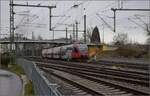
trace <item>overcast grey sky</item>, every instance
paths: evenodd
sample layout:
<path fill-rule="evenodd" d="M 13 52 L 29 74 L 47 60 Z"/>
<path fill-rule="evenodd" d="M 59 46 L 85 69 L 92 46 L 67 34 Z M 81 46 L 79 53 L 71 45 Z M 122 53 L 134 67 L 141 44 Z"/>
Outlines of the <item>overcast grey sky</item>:
<path fill-rule="evenodd" d="M 76 21 L 80 22 L 79 26 L 79 30 L 83 30 L 83 21 L 84 9 L 85 7 L 85 12 L 87 16 L 87 28 L 98 26 L 100 33 L 101 40 L 103 37 L 102 33 L 103 31 L 102 23 L 104 26 L 104 38 L 106 43 L 111 43 L 115 34 L 123 32 L 128 34 L 129 35 L 129 39 L 133 42 L 145 43 L 146 38 L 146 31 L 142 28 L 127 19 L 130 18 L 136 22 L 140 25 L 145 27 L 144 23 L 148 24 L 150 20 L 149 21 L 150 16 L 150 12 L 140 11 L 134 11 L 126 12 L 122 11 L 122 12 L 118 11 L 117 14 L 117 32 L 115 33 L 109 28 L 104 23 L 96 14 L 98 13 L 112 28 L 113 26 L 113 19 L 110 17 L 113 17 L 113 12 L 109 9 L 114 8 L 118 8 L 119 5 L 118 0 L 110 0 L 88 1 L 84 0 L 80 1 L 79 0 L 73 1 L 62 1 L 58 0 L 54 1 L 48 0 L 34 0 L 14 0 L 14 3 L 21 4 L 26 4 L 27 1 L 29 5 L 30 4 L 34 4 L 36 5 L 40 3 L 42 5 L 56 5 L 56 9 L 52 9 L 52 14 L 58 16 L 62 15 L 71 16 L 69 17 L 53 17 L 52 22 L 52 27 L 56 26 L 56 29 L 60 29 L 64 30 L 67 26 L 61 26 L 57 23 L 72 24 Z M 21 15 L 18 14 L 26 14 L 28 13 L 23 11 L 29 11 L 29 15 L 28 17 L 30 22 L 30 23 L 35 24 L 31 27 L 17 27 L 19 28 L 15 30 L 15 33 L 22 33 L 26 36 L 30 38 L 33 31 L 36 36 L 41 35 L 43 38 L 48 39 L 52 39 L 52 33 L 49 29 L 49 10 L 44 8 L 35 8 L 19 7 L 15 7 L 14 10 L 17 14 L 15 16 L 15 26 L 19 25 L 23 25 L 23 22 L 27 22 L 27 16 Z M 1 0 L 1 33 L 9 33 L 9 0 Z M 123 8 L 148 9 L 150 5 L 150 0 L 123 0 Z M 55 32 L 55 38 L 65 37 L 65 32 Z M 82 4 L 75 8 L 70 8 L 75 4 L 80 4 L 81 2 Z M 35 27 L 39 25 L 44 28 Z M 67 28 L 72 30 L 72 26 Z M 83 36 L 80 32 L 79 37 Z M 137 15 L 140 19 L 136 18 Z M 23 18 L 26 18 L 26 19 L 23 20 Z"/>

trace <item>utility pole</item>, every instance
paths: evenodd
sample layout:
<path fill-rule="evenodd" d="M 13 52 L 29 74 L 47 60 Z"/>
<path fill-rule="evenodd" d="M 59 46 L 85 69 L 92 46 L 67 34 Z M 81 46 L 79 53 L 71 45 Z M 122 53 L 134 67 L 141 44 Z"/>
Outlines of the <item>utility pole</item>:
<path fill-rule="evenodd" d="M 35 40 L 35 36 L 33 31 L 32 34 L 32 40 Z"/>
<path fill-rule="evenodd" d="M 66 30 L 66 44 L 68 41 L 68 36 L 67 27 Z"/>
<path fill-rule="evenodd" d="M 76 41 L 78 41 L 78 22 L 76 20 Z"/>
<path fill-rule="evenodd" d="M 70 33 L 70 40 L 72 43 L 72 35 Z M 69 41 L 69 43 L 70 43 L 70 42 Z"/>
<path fill-rule="evenodd" d="M 75 25 L 73 23 L 73 40 L 75 40 Z"/>
<path fill-rule="evenodd" d="M 84 14 L 84 41 L 86 44 L 86 14 Z M 84 10 L 85 12 L 85 7 Z"/>
<path fill-rule="evenodd" d="M 114 10 L 114 32 L 116 32 L 116 10 Z"/>
<path fill-rule="evenodd" d="M 0 54 L 0 69 L 1 67 L 1 52 Z M 0 51 L 2 51 L 2 45 L 0 43 Z M 0 40 L 1 38 L 1 28 L 0 30 Z M 1 5 L 1 0 L 0 3 Z M 1 21 L 0 23 L 1 25 Z"/>
<path fill-rule="evenodd" d="M 10 0 L 10 63 L 13 63 L 13 51 L 14 37 L 14 29 L 15 31 L 14 24 L 14 16 L 15 12 L 14 14 L 13 0 Z"/>
<path fill-rule="evenodd" d="M 52 12 L 51 14 L 51 8 L 49 6 L 49 17 L 50 15 L 49 20 L 49 30 L 51 31 L 52 30 L 51 25 L 51 21 L 52 23 L 51 19 L 52 15 L 51 16 Z"/>
<path fill-rule="evenodd" d="M 15 30 L 14 25 L 14 16 L 15 12 L 14 14 L 13 0 L 10 0 L 10 51 L 11 53 L 13 49 L 12 46 L 13 48 L 14 38 L 14 28 Z"/>

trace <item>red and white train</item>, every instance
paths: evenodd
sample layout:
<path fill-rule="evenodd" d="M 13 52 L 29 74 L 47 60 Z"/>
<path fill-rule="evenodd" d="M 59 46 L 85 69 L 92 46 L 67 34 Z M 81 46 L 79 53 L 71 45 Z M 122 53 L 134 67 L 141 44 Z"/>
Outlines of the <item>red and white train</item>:
<path fill-rule="evenodd" d="M 85 44 L 70 44 L 72 45 L 68 45 L 57 47 L 45 49 L 42 50 L 42 56 L 43 58 L 47 58 L 62 59 L 66 60 L 81 59 L 87 59 L 88 57 L 88 46 Z"/>

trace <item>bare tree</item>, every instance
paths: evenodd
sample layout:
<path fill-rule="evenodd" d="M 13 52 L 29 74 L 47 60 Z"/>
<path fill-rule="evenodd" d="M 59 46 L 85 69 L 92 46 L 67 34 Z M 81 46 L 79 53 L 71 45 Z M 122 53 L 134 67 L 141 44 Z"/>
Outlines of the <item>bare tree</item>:
<path fill-rule="evenodd" d="M 113 40 L 115 45 L 124 45 L 128 43 L 128 35 L 125 33 L 118 33 L 118 34 L 114 36 Z"/>

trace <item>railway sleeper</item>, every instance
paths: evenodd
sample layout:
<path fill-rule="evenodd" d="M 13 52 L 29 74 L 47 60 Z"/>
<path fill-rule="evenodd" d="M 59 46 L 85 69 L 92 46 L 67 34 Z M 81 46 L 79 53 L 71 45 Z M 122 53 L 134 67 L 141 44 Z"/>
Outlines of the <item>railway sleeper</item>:
<path fill-rule="evenodd" d="M 48 64 L 41 64 L 41 62 L 38 62 L 40 63 L 36 63 L 40 66 L 47 67 L 51 66 L 60 67 L 71 69 L 74 69 L 86 71 L 89 72 L 87 71 L 91 72 L 95 73 L 93 72 L 97 73 L 97 72 L 101 74 L 105 74 L 110 75 L 111 72 L 111 75 L 124 76 L 124 77 L 128 76 L 128 78 L 131 77 L 134 79 L 137 79 L 138 76 L 139 80 L 141 79 L 142 81 L 144 79 L 145 80 L 149 79 L 147 75 L 147 77 L 144 76 L 143 78 L 143 75 L 138 74 L 140 75 L 134 74 L 134 75 L 130 73 L 123 72 L 120 70 L 114 70 L 110 69 L 112 70 L 106 68 L 102 69 L 95 68 L 97 69 L 90 68 L 90 71 L 88 67 L 87 69 L 84 65 L 83 67 L 81 66 L 79 67 L 75 66 L 71 66 L 67 64 L 66 64 L 62 66 L 63 65 L 54 64 L 48 63 L 50 64 L 46 63 Z M 116 73 L 117 71 L 117 75 Z"/>
<path fill-rule="evenodd" d="M 132 79 L 129 78 L 129 80 L 126 76 L 126 78 L 122 77 L 107 75 L 106 75 L 99 73 L 92 73 L 87 71 L 81 70 L 78 68 L 76 69 L 78 69 L 78 73 L 83 74 L 90 75 L 88 76 L 93 76 L 98 77 L 111 79 L 109 78 L 114 79 L 116 80 L 116 78 L 119 83 L 120 80 L 124 82 L 128 82 L 130 80 L 130 82 L 132 82 L 130 85 L 133 83 L 133 87 L 136 83 L 136 87 L 138 83 L 140 85 L 140 84 L 145 86 L 149 86 L 148 85 L 146 80 L 145 82 L 140 80 Z M 75 69 L 77 68 L 73 69 L 75 68 L 64 67 L 59 65 L 58 67 L 61 67 L 62 68 L 67 70 L 67 71 L 69 70 L 74 71 L 72 70 L 77 71 Z M 51 65 L 51 68 L 57 68 L 58 70 L 57 66 L 56 66 Z M 49 65 L 48 67 L 50 67 Z M 129 84 L 130 83 L 128 83 L 128 84 Z M 140 86 L 140 87 L 141 87 L 142 86 Z M 59 68 L 59 69 L 60 69 L 60 68 Z"/>
<path fill-rule="evenodd" d="M 50 77 L 48 74 L 48 77 L 46 73 L 45 76 L 49 79 L 50 79 L 51 82 L 56 83 L 57 81 L 58 85 L 60 85 L 58 88 L 58 89 L 63 96 L 67 96 L 65 95 L 70 96 L 93 96 L 91 95 L 86 92 L 85 92 L 78 88 L 70 84 L 68 84 L 68 83 L 61 80 L 56 77 L 55 77 L 50 74 Z M 72 92 L 68 92 L 68 89 L 70 91 L 71 89 Z M 63 87 L 63 91 L 62 89 Z"/>
<path fill-rule="evenodd" d="M 149 93 L 149 91 L 148 90 L 144 88 L 144 89 L 142 88 L 138 89 L 140 88 L 135 88 L 138 86 L 133 87 L 135 86 L 129 86 L 129 84 L 127 83 L 122 84 L 117 82 L 118 81 L 113 81 L 105 79 L 95 77 L 86 75 L 86 76 L 82 74 L 83 75 L 82 76 L 81 75 L 81 74 L 75 73 L 74 74 L 78 75 L 88 78 L 86 79 L 95 78 L 97 82 L 97 79 L 101 81 L 100 82 L 106 83 L 107 82 L 108 82 L 114 86 L 114 84 L 116 88 L 120 88 L 121 86 L 122 89 L 127 91 L 128 89 L 129 92 L 133 92 L 134 90 L 134 94 L 148 95 Z M 63 71 L 62 69 L 61 71 Z"/>

